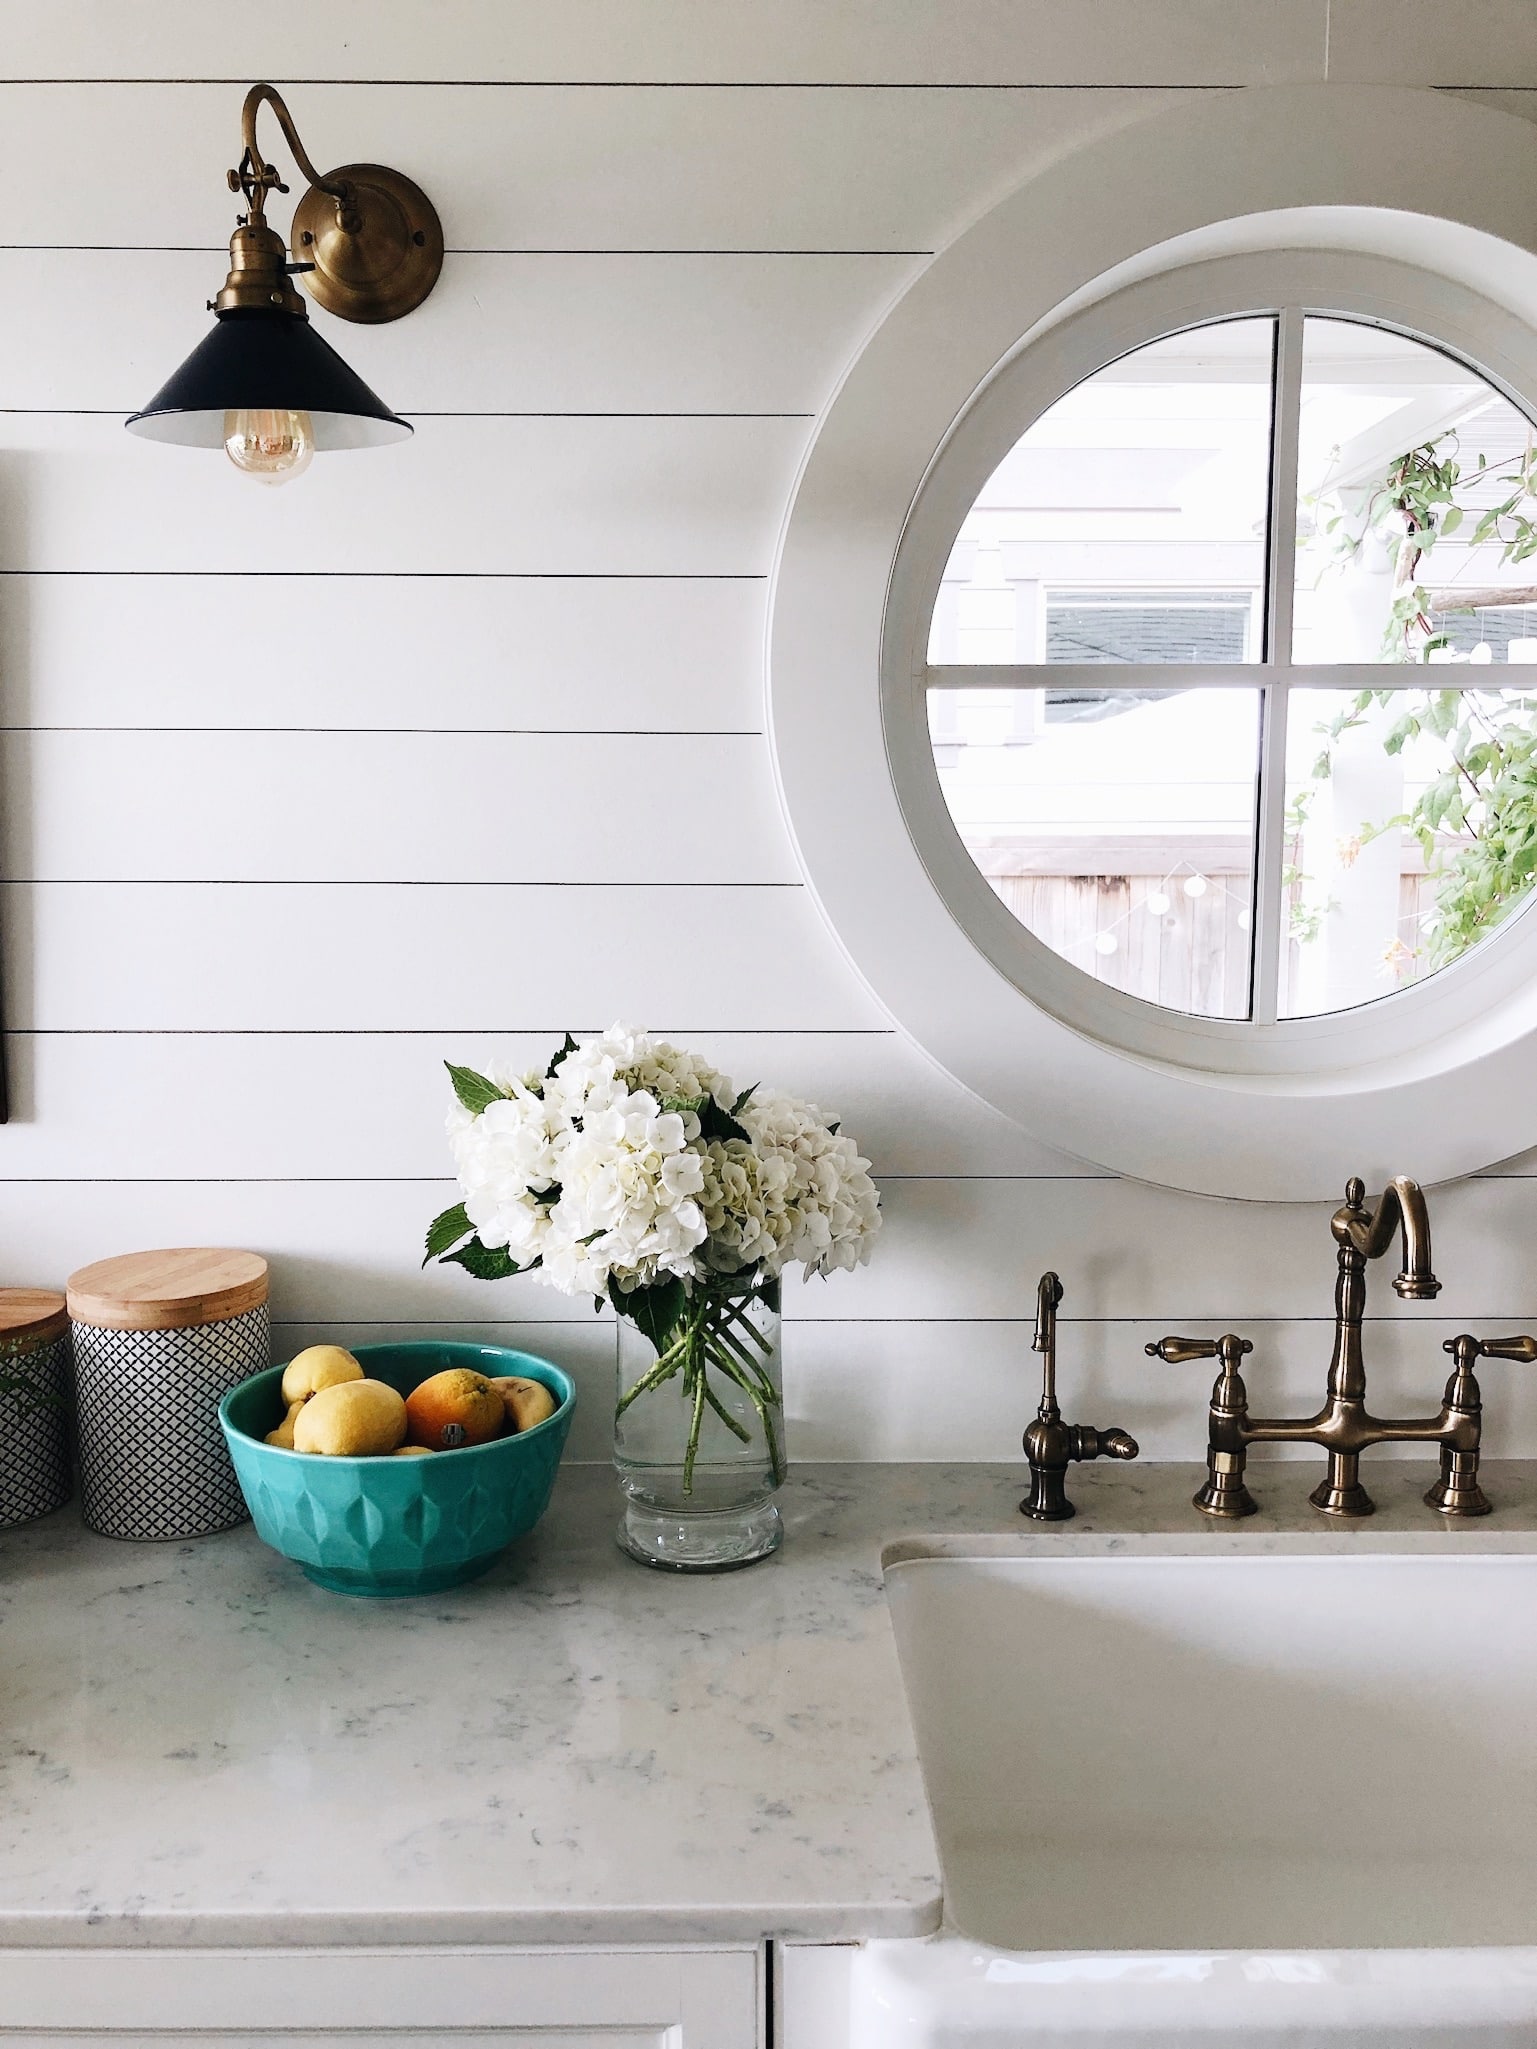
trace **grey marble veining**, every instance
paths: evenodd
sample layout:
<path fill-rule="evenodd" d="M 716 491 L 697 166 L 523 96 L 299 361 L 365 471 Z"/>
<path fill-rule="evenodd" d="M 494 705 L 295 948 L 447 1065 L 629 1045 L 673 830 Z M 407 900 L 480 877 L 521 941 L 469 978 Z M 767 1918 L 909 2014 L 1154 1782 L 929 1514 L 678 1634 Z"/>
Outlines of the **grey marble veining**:
<path fill-rule="evenodd" d="M 612 1547 L 613 1481 L 605 1468 L 567 1468 L 541 1528 L 483 1581 L 450 1595 L 400 1602 L 358 1602 L 317 1590 L 245 1529 L 193 1543 L 137 1548 L 90 1536 L 71 1510 L 0 1538 L 0 1943 L 666 1942 L 926 1933 L 939 1922 L 939 1867 L 880 1585 L 884 1549 L 1421 1547 L 1537 1548 L 1537 1464 L 1488 1468 L 1497 1513 L 1479 1525 L 1447 1530 L 1419 1504 L 1420 1471 L 1380 1464 L 1371 1478 L 1381 1513 L 1360 1528 L 1323 1526 L 1306 1506 L 1303 1468 L 1284 1462 L 1253 1473 L 1267 1511 L 1236 1532 L 1205 1526 L 1189 1507 L 1193 1469 L 1155 1466 L 1074 1469 L 1075 1522 L 1043 1530 L 1020 1522 L 1017 1465 L 804 1467 L 786 1488 L 787 1544 L 775 1559 L 737 1575 L 676 1580 L 633 1565 Z"/>

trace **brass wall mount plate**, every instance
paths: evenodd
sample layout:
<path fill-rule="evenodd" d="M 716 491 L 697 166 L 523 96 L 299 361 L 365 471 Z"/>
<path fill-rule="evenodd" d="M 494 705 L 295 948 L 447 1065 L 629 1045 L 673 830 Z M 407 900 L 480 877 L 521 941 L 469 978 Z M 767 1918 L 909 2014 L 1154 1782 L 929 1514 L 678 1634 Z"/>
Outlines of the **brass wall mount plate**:
<path fill-rule="evenodd" d="M 435 208 L 420 187 L 403 174 L 375 163 L 347 164 L 327 174 L 326 183 L 345 182 L 349 193 L 342 205 L 318 185 L 311 185 L 295 207 L 290 246 L 294 262 L 316 266 L 301 273 L 303 286 L 320 307 L 349 321 L 379 325 L 412 312 L 430 293 L 441 271 L 444 249 L 441 224 Z M 350 233 L 342 220 L 356 220 L 356 230 Z"/>

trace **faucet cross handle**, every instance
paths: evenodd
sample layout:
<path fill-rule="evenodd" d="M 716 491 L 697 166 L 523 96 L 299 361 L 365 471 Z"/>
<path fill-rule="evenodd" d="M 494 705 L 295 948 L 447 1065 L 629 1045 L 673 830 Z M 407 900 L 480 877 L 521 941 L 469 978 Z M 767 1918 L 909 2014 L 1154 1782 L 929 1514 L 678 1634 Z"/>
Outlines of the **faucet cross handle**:
<path fill-rule="evenodd" d="M 1442 1348 L 1454 1361 L 1455 1369 L 1446 1386 L 1444 1400 L 1448 1410 L 1476 1416 L 1481 1408 L 1481 1395 L 1474 1369 L 1478 1358 L 1500 1358 L 1529 1364 L 1537 1361 L 1537 1339 L 1525 1334 L 1501 1338 L 1482 1339 L 1465 1332 L 1443 1341 Z"/>
<path fill-rule="evenodd" d="M 1195 1360 L 1217 1358 L 1222 1361 L 1224 1373 L 1236 1372 L 1241 1358 L 1253 1351 L 1252 1342 L 1232 1332 L 1214 1340 L 1173 1335 L 1145 1345 L 1145 1355 L 1159 1357 L 1167 1363 L 1184 1363 Z"/>
<path fill-rule="evenodd" d="M 1247 1407 L 1247 1393 L 1240 1372 L 1242 1359 L 1253 1351 L 1252 1342 L 1230 1331 L 1215 1339 L 1196 1338 L 1173 1335 L 1145 1346 L 1146 1355 L 1159 1357 L 1168 1363 L 1184 1363 L 1195 1360 L 1217 1358 L 1222 1369 L 1211 1393 L 1213 1410 L 1225 1414 L 1241 1414 Z"/>
<path fill-rule="evenodd" d="M 1221 1369 L 1211 1395 L 1211 1441 L 1208 1449 L 1207 1480 L 1194 1497 L 1194 1505 L 1208 1516 L 1234 1521 L 1257 1512 L 1257 1506 L 1245 1483 L 1246 1453 L 1241 1432 L 1247 1413 L 1247 1391 L 1240 1371 L 1242 1359 L 1253 1351 L 1252 1341 L 1230 1331 L 1215 1339 L 1172 1335 L 1145 1345 L 1145 1354 L 1172 1363 L 1217 1358 Z"/>
<path fill-rule="evenodd" d="M 1525 1334 L 1483 1340 L 1466 1331 L 1444 1341 L 1442 1349 L 1455 1361 L 1443 1396 L 1443 1412 L 1450 1429 L 1441 1439 L 1440 1476 L 1424 1498 L 1428 1506 L 1449 1517 L 1470 1517 L 1488 1514 L 1492 1508 L 1479 1483 L 1481 1393 L 1474 1370 L 1478 1358 L 1499 1358 L 1528 1364 L 1537 1363 L 1537 1339 Z"/>
<path fill-rule="evenodd" d="M 1537 1363 L 1537 1339 L 1525 1334 L 1502 1338 L 1481 1339 L 1465 1333 L 1444 1341 L 1441 1348 L 1455 1358 L 1460 1369 L 1465 1366 L 1470 1370 L 1473 1360 L 1479 1357 L 1497 1358 L 1527 1363 Z"/>

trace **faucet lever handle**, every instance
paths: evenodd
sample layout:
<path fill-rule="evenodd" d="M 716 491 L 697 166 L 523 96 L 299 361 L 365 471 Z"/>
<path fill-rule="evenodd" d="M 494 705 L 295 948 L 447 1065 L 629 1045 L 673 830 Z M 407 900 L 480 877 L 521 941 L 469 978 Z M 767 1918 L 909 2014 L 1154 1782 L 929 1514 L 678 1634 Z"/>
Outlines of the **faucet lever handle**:
<path fill-rule="evenodd" d="M 1156 1342 L 1147 1343 L 1144 1348 L 1146 1355 L 1158 1357 L 1168 1363 L 1184 1363 L 1196 1360 L 1221 1358 L 1226 1369 L 1232 1370 L 1241 1358 L 1254 1350 L 1251 1342 L 1231 1332 L 1216 1339 L 1209 1339 L 1170 1335 Z"/>
<path fill-rule="evenodd" d="M 1537 1338 L 1524 1334 L 1501 1338 L 1479 1339 L 1466 1334 L 1443 1341 L 1442 1349 L 1462 1362 L 1477 1357 L 1497 1358 L 1525 1363 L 1537 1363 Z"/>

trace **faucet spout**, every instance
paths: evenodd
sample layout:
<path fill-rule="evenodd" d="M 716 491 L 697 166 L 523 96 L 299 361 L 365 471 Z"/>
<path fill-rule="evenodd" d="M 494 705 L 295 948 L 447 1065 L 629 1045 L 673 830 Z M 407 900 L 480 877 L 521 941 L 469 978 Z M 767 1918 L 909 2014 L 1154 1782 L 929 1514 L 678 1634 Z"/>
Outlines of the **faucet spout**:
<path fill-rule="evenodd" d="M 1340 1246 L 1350 1245 L 1365 1261 L 1382 1255 L 1398 1230 L 1402 1241 L 1402 1267 L 1392 1286 L 1402 1299 L 1419 1300 L 1435 1298 L 1441 1286 L 1433 1271 L 1430 1229 L 1426 1202 L 1420 1186 L 1407 1176 L 1396 1176 L 1387 1184 L 1373 1214 L 1364 1210 L 1364 1183 L 1356 1176 L 1347 1183 L 1345 1205 L 1335 1213 L 1330 1227 Z"/>
<path fill-rule="evenodd" d="M 1056 1272 L 1045 1272 L 1038 1283 L 1037 1314 L 1031 1349 L 1052 1356 L 1055 1347 L 1056 1311 L 1063 1297 L 1063 1287 Z"/>
<path fill-rule="evenodd" d="M 1037 1314 L 1031 1349 L 1043 1355 L 1042 1394 L 1039 1414 L 1044 1419 L 1055 1421 L 1059 1419 L 1056 1398 L 1056 1336 L 1057 1310 L 1063 1298 L 1063 1287 L 1059 1277 L 1053 1270 L 1042 1274 L 1038 1285 Z"/>

